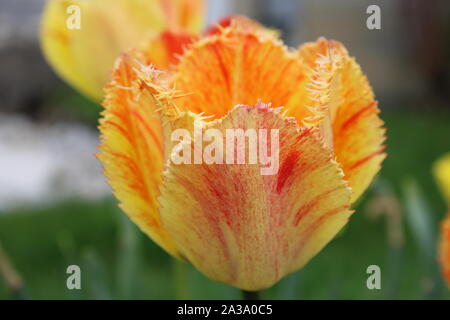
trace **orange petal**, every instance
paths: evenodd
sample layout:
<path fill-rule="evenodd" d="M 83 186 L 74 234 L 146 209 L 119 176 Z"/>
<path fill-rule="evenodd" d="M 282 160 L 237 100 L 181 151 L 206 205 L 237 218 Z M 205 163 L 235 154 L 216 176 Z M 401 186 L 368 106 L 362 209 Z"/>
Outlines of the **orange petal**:
<path fill-rule="evenodd" d="M 191 94 L 187 97 L 176 102 L 182 110 L 190 110 L 194 112 L 205 112 L 218 118 L 224 115 L 237 104 L 254 105 L 260 99 L 264 102 L 270 102 L 275 105 L 288 107 L 299 103 L 295 99 L 302 82 L 306 80 L 301 63 L 295 53 L 291 52 L 269 32 L 262 31 L 257 28 L 250 28 L 238 19 L 231 26 L 218 30 L 220 31 L 197 42 L 183 55 L 177 67 L 176 89 Z"/>
<path fill-rule="evenodd" d="M 117 62 L 112 81 L 106 88 L 106 98 L 104 102 L 105 109 L 100 123 L 101 139 L 100 152 L 98 156 L 104 167 L 104 173 L 118 200 L 123 211 L 152 239 L 171 254 L 178 256 L 178 252 L 171 238 L 162 227 L 158 205 L 156 199 L 160 195 L 159 188 L 162 179 L 163 161 L 163 135 L 160 120 L 157 113 L 157 101 L 150 95 L 136 87 L 140 84 L 135 71 L 141 68 L 132 52 L 122 56 Z"/>
<path fill-rule="evenodd" d="M 329 85 L 327 95 L 328 112 L 327 116 L 332 124 L 330 128 L 332 142 L 330 146 L 334 148 L 337 161 L 341 164 L 345 174 L 345 178 L 349 181 L 353 191 L 352 200 L 356 200 L 368 186 L 380 169 L 381 163 L 385 157 L 383 143 L 385 139 L 385 131 L 382 120 L 378 116 L 379 110 L 371 87 L 354 58 L 349 57 L 347 50 L 341 43 L 334 41 L 328 41 L 322 38 L 314 43 L 308 43 L 300 47 L 299 55 L 303 62 L 312 70 L 317 70 L 317 60 L 326 57 L 333 63 L 333 56 L 339 56 L 341 60 L 339 67 L 331 70 L 332 74 Z M 288 114 L 296 116 L 299 121 L 305 118 L 306 113 L 304 108 L 292 110 Z M 310 77 L 314 76 L 314 72 L 311 72 Z"/>
<path fill-rule="evenodd" d="M 253 107 L 239 105 L 221 119 L 210 122 L 198 121 L 205 133 L 210 129 L 217 129 L 225 138 L 227 129 L 277 129 L 279 133 L 279 171 L 274 175 L 261 175 L 261 164 L 176 164 L 171 162 L 164 176 L 160 200 L 163 225 L 173 238 L 181 253 L 208 277 L 247 290 L 257 290 L 269 287 L 286 275 L 299 269 L 323 248 L 346 223 L 351 213 L 349 209 L 351 192 L 342 177 L 342 172 L 332 158 L 331 152 L 323 147 L 315 129 L 299 129 L 295 120 L 282 117 L 279 109 L 273 109 L 261 103 Z M 191 154 L 199 149 L 190 144 Z"/>
<path fill-rule="evenodd" d="M 141 61 L 147 64 L 153 64 L 159 69 L 167 70 L 171 68 L 171 66 L 178 63 L 179 57 L 190 44 L 198 39 L 199 35 L 190 34 L 182 31 L 178 32 L 167 30 L 142 42 L 137 51 Z"/>
<path fill-rule="evenodd" d="M 206 35 L 216 35 L 220 34 L 224 28 L 232 27 L 235 23 L 239 28 L 249 31 L 256 31 L 267 32 L 267 34 L 271 34 L 275 36 L 278 34 L 275 30 L 268 29 L 263 26 L 256 21 L 253 20 L 241 15 L 232 15 L 221 18 L 216 24 L 211 27 L 206 31 Z"/>
<path fill-rule="evenodd" d="M 441 224 L 440 257 L 440 261 L 443 275 L 449 286 L 450 286 L 450 212 L 446 218 Z"/>

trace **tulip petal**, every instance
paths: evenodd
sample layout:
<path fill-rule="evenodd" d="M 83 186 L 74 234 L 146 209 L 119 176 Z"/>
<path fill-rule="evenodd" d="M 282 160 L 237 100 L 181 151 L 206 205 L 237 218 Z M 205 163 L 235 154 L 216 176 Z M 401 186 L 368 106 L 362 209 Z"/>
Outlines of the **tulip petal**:
<path fill-rule="evenodd" d="M 153 240 L 171 254 L 178 256 L 178 252 L 171 238 L 162 227 L 159 211 L 159 207 L 156 200 L 160 193 L 159 188 L 162 179 L 163 161 L 163 135 L 161 123 L 157 110 L 159 106 L 153 96 L 135 86 L 140 85 L 139 72 L 139 63 L 132 51 L 119 58 L 113 73 L 113 79 L 106 89 L 105 109 L 100 123 L 101 139 L 100 152 L 98 156 L 104 167 L 104 173 L 118 200 L 123 211 Z"/>
<path fill-rule="evenodd" d="M 245 29 L 250 32 L 255 31 L 259 32 L 266 33 L 266 35 L 278 36 L 278 32 L 275 30 L 266 28 L 258 22 L 241 15 L 231 15 L 221 18 L 216 24 L 212 26 L 206 31 L 206 35 L 222 34 L 223 29 L 234 26 L 243 29 Z"/>
<path fill-rule="evenodd" d="M 198 39 L 197 35 L 190 34 L 183 32 L 178 32 L 167 30 L 155 36 L 152 36 L 141 42 L 136 51 L 139 55 L 140 60 L 146 64 L 152 64 L 159 69 L 165 70 L 169 70 L 178 63 L 180 56 L 189 45 Z"/>
<path fill-rule="evenodd" d="M 385 131 L 382 120 L 378 117 L 379 111 L 372 90 L 365 76 L 353 58 L 349 57 L 347 50 L 341 43 L 334 41 L 328 41 L 322 38 L 314 43 L 308 43 L 300 47 L 299 55 L 303 62 L 311 71 L 317 67 L 317 60 L 323 57 L 337 55 L 342 59 L 340 67 L 330 72 L 334 72 L 335 82 L 328 93 L 328 98 L 334 100 L 329 102 L 334 109 L 329 110 L 332 124 L 333 147 L 337 160 L 341 165 L 346 177 L 353 190 L 352 200 L 356 200 L 368 186 L 380 169 L 381 163 L 385 157 L 384 149 Z M 296 116 L 298 121 L 305 119 L 305 111 L 303 107 L 297 110 L 290 110 L 289 115 Z M 314 75 L 313 71 L 310 76 Z"/>
<path fill-rule="evenodd" d="M 160 2 L 168 22 L 168 28 L 174 30 L 185 30 L 194 33 L 198 33 L 201 29 L 203 25 L 205 16 L 205 0 L 158 0 Z"/>
<path fill-rule="evenodd" d="M 44 54 L 49 62 L 63 79 L 87 96 L 99 102 L 103 94 L 102 90 L 108 80 L 116 58 L 121 53 L 130 47 L 137 46 L 146 36 L 150 35 L 154 37 L 164 30 L 172 26 L 177 33 L 182 31 L 184 26 L 191 26 L 191 22 L 196 26 L 188 29 L 197 29 L 199 12 L 192 12 L 193 4 L 187 4 L 186 0 L 147 1 L 143 0 L 92 0 L 88 1 L 76 0 L 51 0 L 47 2 L 43 13 L 41 29 L 41 44 Z M 68 22 L 73 13 L 67 9 L 75 5 L 79 10 L 80 29 L 68 29 Z M 193 1 L 200 8 L 203 1 Z M 195 13 L 195 21 L 191 21 L 190 15 Z M 165 16 L 171 13 L 175 16 Z"/>
<path fill-rule="evenodd" d="M 440 253 L 440 257 L 439 257 L 443 275 L 449 286 L 450 286 L 450 212 L 442 223 L 441 226 Z"/>
<path fill-rule="evenodd" d="M 160 198 L 163 226 L 169 233 L 184 257 L 191 261 L 198 269 L 211 278 L 247 290 L 257 290 L 269 287 L 285 275 L 299 269 L 324 247 L 346 223 L 351 213 L 349 209 L 351 190 L 343 179 L 343 174 L 328 149 L 324 148 L 314 128 L 308 129 L 298 127 L 294 119 L 282 117 L 279 109 L 273 109 L 259 102 L 255 107 L 239 105 L 221 119 L 201 123 L 203 130 L 216 129 L 225 137 L 227 129 L 277 129 L 279 133 L 279 171 L 273 175 L 261 175 L 259 164 L 170 164 L 164 174 Z M 191 143 L 192 153 L 197 149 Z"/>
<path fill-rule="evenodd" d="M 256 27 L 238 18 L 229 26 L 212 30 L 210 35 L 192 45 L 190 49 L 186 51 L 176 68 L 177 76 L 175 80 L 176 88 L 192 95 L 176 102 L 181 110 L 190 110 L 197 113 L 204 112 L 219 118 L 223 116 L 237 104 L 254 105 L 260 100 L 264 102 L 270 102 L 275 105 L 288 107 L 299 103 L 298 98 L 298 91 L 304 86 L 303 82 L 307 80 L 304 75 L 303 68 L 295 52 L 290 51 L 266 29 Z"/>
<path fill-rule="evenodd" d="M 436 161 L 433 166 L 433 172 L 436 179 L 443 195 L 448 204 L 450 204 L 450 152 Z"/>

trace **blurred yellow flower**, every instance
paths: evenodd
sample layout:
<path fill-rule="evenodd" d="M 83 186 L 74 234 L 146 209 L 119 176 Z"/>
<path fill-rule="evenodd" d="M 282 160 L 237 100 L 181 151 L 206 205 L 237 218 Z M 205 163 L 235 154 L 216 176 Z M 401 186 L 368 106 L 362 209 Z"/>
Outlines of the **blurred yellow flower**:
<path fill-rule="evenodd" d="M 41 47 L 47 60 L 61 77 L 75 88 L 93 100 L 100 101 L 103 95 L 103 88 L 107 82 L 115 60 L 121 52 L 132 46 L 136 46 L 147 37 L 154 38 L 161 37 L 160 32 L 167 31 L 178 33 L 196 34 L 201 30 L 204 14 L 203 0 L 91 0 L 87 1 L 79 0 L 48 0 L 46 4 L 42 18 L 40 34 Z M 79 22 L 73 25 L 74 19 Z"/>
<path fill-rule="evenodd" d="M 444 197 L 448 204 L 450 204 L 450 153 L 443 156 L 434 163 L 433 168 L 433 173 Z"/>
<path fill-rule="evenodd" d="M 258 290 L 269 287 L 286 275 L 301 268 L 327 244 L 347 222 L 352 212 L 350 206 L 368 186 L 378 171 L 385 156 L 383 152 L 385 133 L 373 92 L 359 66 L 341 43 L 322 39 L 302 46 L 296 50 L 287 49 L 275 35 L 246 19 L 238 18 L 213 29 L 203 38 L 188 45 L 178 63 L 164 71 L 153 68 L 151 52 L 143 48 L 127 51 L 116 63 L 112 79 L 106 88 L 105 109 L 100 123 L 101 139 L 99 158 L 104 167 L 104 172 L 122 208 L 137 225 L 158 244 L 174 256 L 189 261 L 210 278 L 247 290 Z M 279 170 L 275 175 L 261 176 L 259 164 L 176 164 L 170 161 L 170 152 L 174 144 L 170 133 L 179 128 L 193 131 L 196 125 L 223 134 L 229 129 L 279 129 Z"/>

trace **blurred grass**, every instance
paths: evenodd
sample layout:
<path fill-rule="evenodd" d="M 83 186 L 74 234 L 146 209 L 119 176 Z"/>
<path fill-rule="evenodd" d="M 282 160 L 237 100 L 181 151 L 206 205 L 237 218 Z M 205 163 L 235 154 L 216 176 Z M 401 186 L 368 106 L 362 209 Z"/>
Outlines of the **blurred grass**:
<path fill-rule="evenodd" d="M 25 280 L 30 297 L 34 299 L 126 298 L 155 299 L 171 299 L 176 297 L 173 260 L 120 214 L 112 198 L 98 203 L 89 203 L 73 200 L 48 208 L 35 208 L 21 209 L 9 214 L 0 214 L 0 241 L 14 264 Z M 399 251 L 389 249 L 384 219 L 371 220 L 364 212 L 366 201 L 372 197 L 374 191 L 369 191 L 356 207 L 357 211 L 344 231 L 333 241 L 301 271 L 287 277 L 265 293 L 265 298 L 326 299 L 376 299 L 393 298 L 414 299 L 423 298 L 427 268 L 422 262 L 424 249 L 419 246 L 413 229 L 404 220 L 405 236 L 405 246 Z M 445 204 L 438 191 L 430 172 L 432 162 L 442 154 L 450 149 L 450 114 L 414 113 L 383 114 L 388 130 L 388 156 L 380 176 L 390 184 L 398 197 L 404 201 L 404 177 L 412 177 L 420 186 L 421 197 L 427 202 L 430 228 L 434 230 L 446 211 Z M 191 266 L 186 265 L 187 281 L 187 299 L 225 299 L 240 298 L 240 291 L 226 285 L 210 281 Z M 66 289 L 66 267 L 71 264 L 81 265 L 82 271 L 82 288 L 79 292 Z M 382 272 L 382 290 L 367 290 L 366 285 L 366 268 L 373 264 L 380 265 Z M 11 298 L 4 283 L 0 279 L 0 299 Z M 445 289 L 436 293 L 435 298 L 450 298 L 449 290 Z M 387 283 L 389 276 L 399 274 L 397 281 Z"/>

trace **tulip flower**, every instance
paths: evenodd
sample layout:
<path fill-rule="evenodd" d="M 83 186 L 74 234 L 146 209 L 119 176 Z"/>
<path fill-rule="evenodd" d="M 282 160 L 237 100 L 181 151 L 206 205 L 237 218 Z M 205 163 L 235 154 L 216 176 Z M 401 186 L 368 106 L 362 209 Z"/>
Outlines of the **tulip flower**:
<path fill-rule="evenodd" d="M 274 33 L 253 24 L 231 19 L 188 46 L 177 63 L 168 70 L 160 70 L 153 65 L 149 52 L 141 49 L 130 50 L 117 59 L 111 80 L 105 91 L 104 109 L 100 123 L 101 139 L 99 158 L 104 167 L 104 172 L 124 212 L 155 242 L 175 257 L 188 261 L 210 278 L 249 291 L 255 291 L 270 287 L 286 275 L 300 269 L 326 245 L 346 224 L 352 213 L 351 205 L 369 185 L 380 168 L 383 158 L 385 131 L 372 90 L 360 68 L 341 43 L 322 39 L 295 49 L 287 49 Z M 230 152 L 228 145 L 208 154 L 208 144 L 219 137 L 225 137 L 229 129 L 260 129 L 278 132 L 279 169 L 272 175 L 261 175 L 262 163 L 220 163 L 216 155 Z M 199 131 L 215 133 L 200 141 L 200 147 L 192 143 L 173 141 L 173 132 L 183 128 L 195 139 Z M 177 145 L 194 158 L 198 151 L 203 152 L 204 161 L 188 163 L 174 163 L 173 156 Z M 240 151 L 246 153 L 251 147 L 246 146 Z"/>
<path fill-rule="evenodd" d="M 186 40 L 199 32 L 204 18 L 203 0 L 48 0 L 46 4 L 42 18 L 41 31 L 41 46 L 46 58 L 60 76 L 76 89 L 95 101 L 101 101 L 103 94 L 103 89 L 109 78 L 114 62 L 119 54 L 130 47 L 136 47 L 145 39 L 150 38 L 154 45 L 153 52 L 162 51 L 159 55 L 165 55 L 164 51 L 175 49 L 174 53 L 181 53 L 180 49 Z M 167 64 L 162 61 L 159 68 L 168 68 Z M 78 25 L 72 26 L 73 19 L 78 20 Z M 175 42 L 179 38 L 181 43 Z"/>
<path fill-rule="evenodd" d="M 450 287 L 450 211 L 442 222 L 441 225 L 441 232 L 439 254 L 439 259 L 441 266 L 443 275 Z M 450 208 L 450 152 L 441 158 L 434 164 L 433 168 L 433 172 L 438 183 L 441 188 L 442 193 Z"/>

